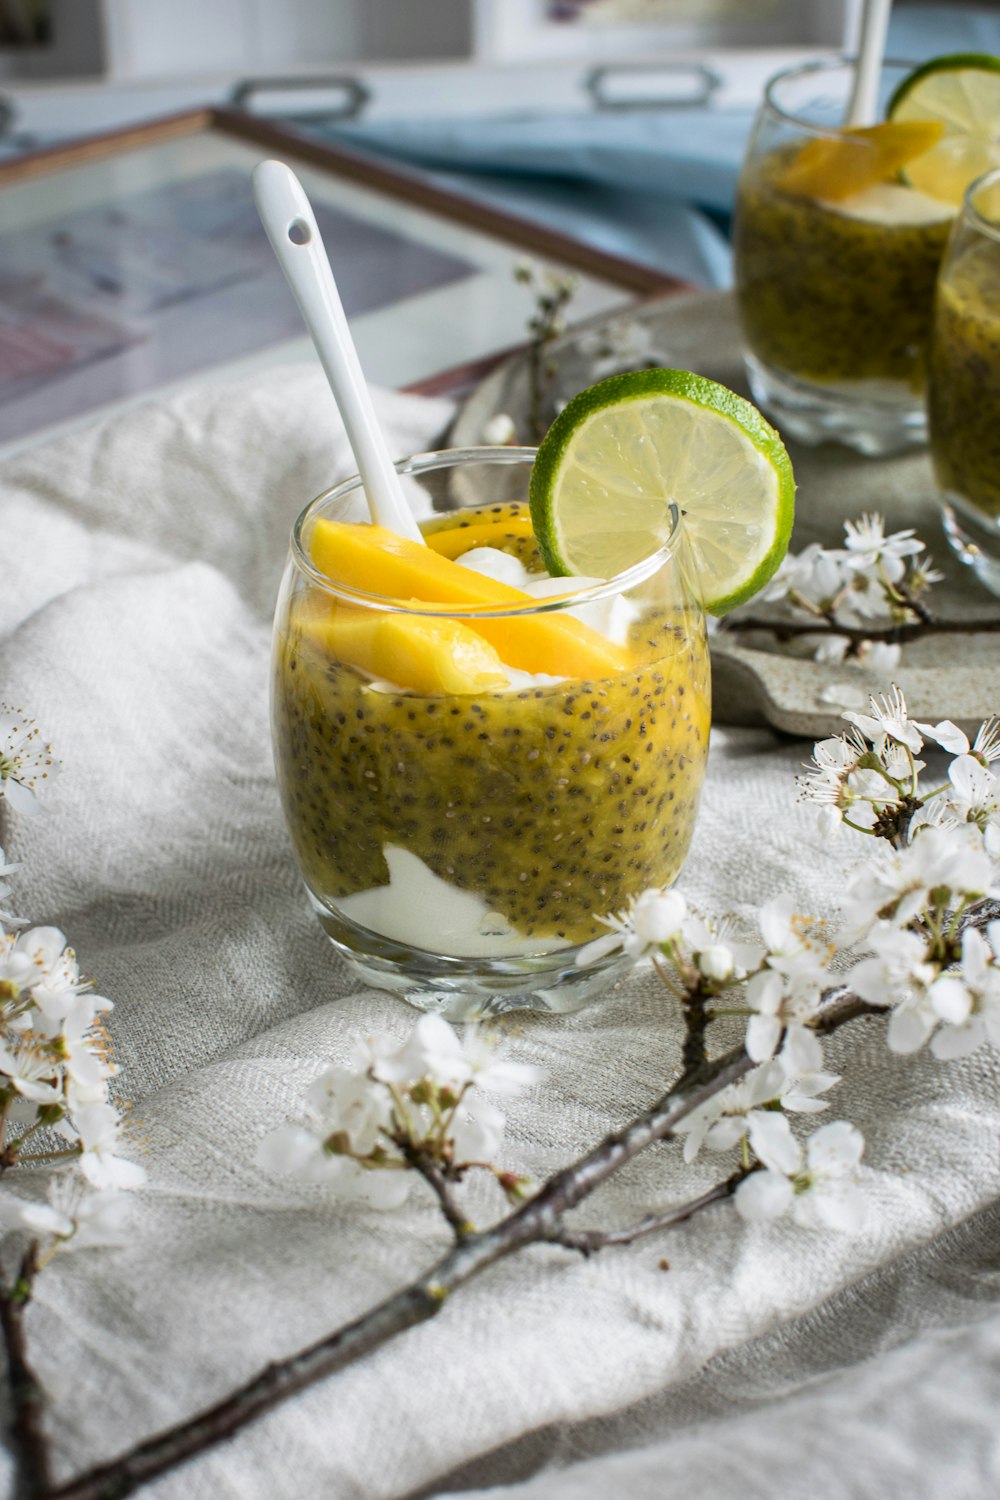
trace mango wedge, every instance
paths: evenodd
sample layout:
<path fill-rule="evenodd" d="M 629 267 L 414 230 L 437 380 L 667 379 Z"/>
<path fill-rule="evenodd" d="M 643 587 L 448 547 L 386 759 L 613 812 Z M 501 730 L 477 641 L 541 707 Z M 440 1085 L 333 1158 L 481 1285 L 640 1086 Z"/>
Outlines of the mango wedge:
<path fill-rule="evenodd" d="M 927 151 L 939 141 L 944 128 L 940 121 L 887 121 L 876 125 L 849 130 L 839 139 L 813 139 L 800 148 L 778 179 L 780 187 L 791 194 L 833 201 L 841 201 L 866 188 L 892 177 L 899 168 Z"/>
<path fill-rule="evenodd" d="M 418 693 L 434 695 L 471 694 L 506 686 L 508 679 L 496 651 L 476 632 L 454 620 L 415 617 L 340 606 L 304 618 L 301 633 L 332 658 L 358 667 L 377 678 L 383 678 Z"/>
<path fill-rule="evenodd" d="M 503 606 L 538 603 L 529 594 L 466 569 L 424 546 L 376 525 L 332 522 L 319 517 L 315 523 L 307 546 L 315 566 L 332 581 L 397 600 L 413 599 L 445 605 Z M 635 666 L 631 653 L 572 617 L 555 613 L 517 618 L 477 618 L 466 623 L 495 647 L 503 663 L 524 671 L 572 678 L 607 678 Z"/>
<path fill-rule="evenodd" d="M 477 547 L 496 547 L 505 539 L 515 537 L 526 542 L 534 536 L 530 514 L 526 512 L 523 516 L 515 516 L 502 520 L 486 521 L 462 527 L 450 526 L 447 530 L 438 531 L 430 530 L 425 533 L 427 545 L 440 555 L 452 560 Z"/>

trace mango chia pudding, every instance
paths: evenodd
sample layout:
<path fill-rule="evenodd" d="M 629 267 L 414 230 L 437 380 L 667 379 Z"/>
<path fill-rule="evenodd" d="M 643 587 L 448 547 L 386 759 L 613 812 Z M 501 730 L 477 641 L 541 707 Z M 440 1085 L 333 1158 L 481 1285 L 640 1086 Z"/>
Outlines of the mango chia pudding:
<path fill-rule="evenodd" d="M 991 238 L 968 239 L 950 256 L 938 288 L 929 395 L 931 454 L 939 485 L 953 503 L 970 506 L 984 518 L 1000 522 L 1000 266 L 998 243 Z"/>
<path fill-rule="evenodd" d="M 872 381 L 897 385 L 906 393 L 920 393 L 924 385 L 935 281 L 954 211 L 951 207 L 897 181 L 878 181 L 842 196 L 824 196 L 822 180 L 797 180 L 794 172 L 802 147 L 782 147 L 749 163 L 739 190 L 734 241 L 740 316 L 748 349 L 759 360 L 785 376 L 849 387 Z"/>
<path fill-rule="evenodd" d="M 674 563 L 666 557 L 623 590 L 583 579 L 549 579 L 537 551 L 525 502 L 457 510 L 425 523 L 426 548 L 370 525 L 316 514 L 304 534 L 305 551 L 329 587 L 296 571 L 282 592 L 275 635 L 273 702 L 276 762 L 284 810 L 303 874 L 326 930 L 345 952 L 362 951 L 368 963 L 404 949 L 479 960 L 529 959 L 577 947 L 607 930 L 598 920 L 647 888 L 674 880 L 691 840 L 709 740 L 709 666 L 702 616 L 677 587 Z M 567 586 L 583 601 L 563 604 Z"/>

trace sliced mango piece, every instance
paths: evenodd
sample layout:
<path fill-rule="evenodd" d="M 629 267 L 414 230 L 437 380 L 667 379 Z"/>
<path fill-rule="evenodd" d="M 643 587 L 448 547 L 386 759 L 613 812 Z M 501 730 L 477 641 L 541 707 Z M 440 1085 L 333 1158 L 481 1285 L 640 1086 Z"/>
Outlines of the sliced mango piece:
<path fill-rule="evenodd" d="M 943 128 L 940 121 L 888 121 L 875 125 L 848 130 L 838 139 L 813 139 L 801 147 L 778 179 L 781 189 L 795 195 L 838 202 L 891 176 L 902 166 L 926 152 L 940 140 Z"/>
<path fill-rule="evenodd" d="M 317 645 L 325 654 L 420 694 L 471 694 L 507 685 L 508 679 L 496 650 L 482 637 L 460 622 L 338 606 L 306 615 L 300 623 L 303 636 Z"/>
<path fill-rule="evenodd" d="M 523 516 L 510 517 L 504 520 L 486 521 L 458 527 L 452 526 L 442 530 L 430 530 L 425 533 L 427 545 L 444 558 L 454 559 L 475 548 L 482 547 L 492 547 L 504 551 L 513 550 L 504 543 L 514 539 L 519 543 L 533 541 L 533 532 L 530 514 L 526 512 Z"/>
<path fill-rule="evenodd" d="M 415 599 L 446 605 L 503 606 L 539 603 L 528 594 L 464 568 L 427 547 L 375 525 L 329 521 L 317 518 L 307 544 L 315 566 L 334 582 L 399 600 Z M 505 664 L 528 672 L 578 678 L 606 678 L 634 666 L 631 653 L 569 615 L 554 613 L 524 617 L 471 619 L 467 624 L 494 646 Z"/>

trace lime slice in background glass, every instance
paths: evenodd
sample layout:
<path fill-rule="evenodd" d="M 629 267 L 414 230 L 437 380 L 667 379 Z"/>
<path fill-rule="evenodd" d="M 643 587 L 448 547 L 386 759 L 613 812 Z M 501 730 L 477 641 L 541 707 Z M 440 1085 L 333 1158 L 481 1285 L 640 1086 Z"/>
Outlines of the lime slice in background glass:
<path fill-rule="evenodd" d="M 905 165 L 901 173 L 907 183 L 930 196 L 958 207 L 970 182 L 1000 162 L 1000 58 L 987 54 L 956 54 L 933 59 L 918 68 L 900 83 L 887 108 L 890 120 L 900 122 L 940 122 L 945 130 L 938 144 Z"/>
<path fill-rule="evenodd" d="M 655 369 L 610 377 L 573 398 L 556 419 L 540 445 L 531 476 L 529 508 L 543 560 L 553 575 L 610 578 L 649 555 L 671 535 L 671 502 L 682 512 L 685 536 L 694 558 L 703 605 L 713 614 L 723 614 L 754 595 L 775 572 L 787 550 L 794 509 L 794 481 L 790 462 L 780 437 L 751 403 L 719 384 L 686 371 Z"/>

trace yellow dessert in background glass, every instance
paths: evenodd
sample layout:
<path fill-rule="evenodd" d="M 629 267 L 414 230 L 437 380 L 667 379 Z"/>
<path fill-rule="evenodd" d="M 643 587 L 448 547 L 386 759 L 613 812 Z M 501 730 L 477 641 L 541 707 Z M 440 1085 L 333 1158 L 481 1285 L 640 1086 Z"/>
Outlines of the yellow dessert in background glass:
<path fill-rule="evenodd" d="M 819 63 L 781 73 L 769 82 L 749 147 L 739 187 L 734 230 L 735 277 L 749 381 L 755 398 L 786 433 L 814 443 L 832 437 L 866 454 L 888 453 L 925 440 L 924 388 L 935 279 L 956 205 L 936 171 L 920 169 L 942 147 L 945 125 L 901 101 L 893 118 L 860 129 L 843 126 L 854 76 L 851 65 Z M 881 82 L 882 113 L 916 75 L 906 65 L 884 64 Z"/>
<path fill-rule="evenodd" d="M 950 240 L 938 283 L 931 349 L 928 408 L 931 455 L 941 494 L 946 535 L 957 554 L 994 593 L 1000 594 L 1000 170 L 981 177 L 970 188 Z"/>

